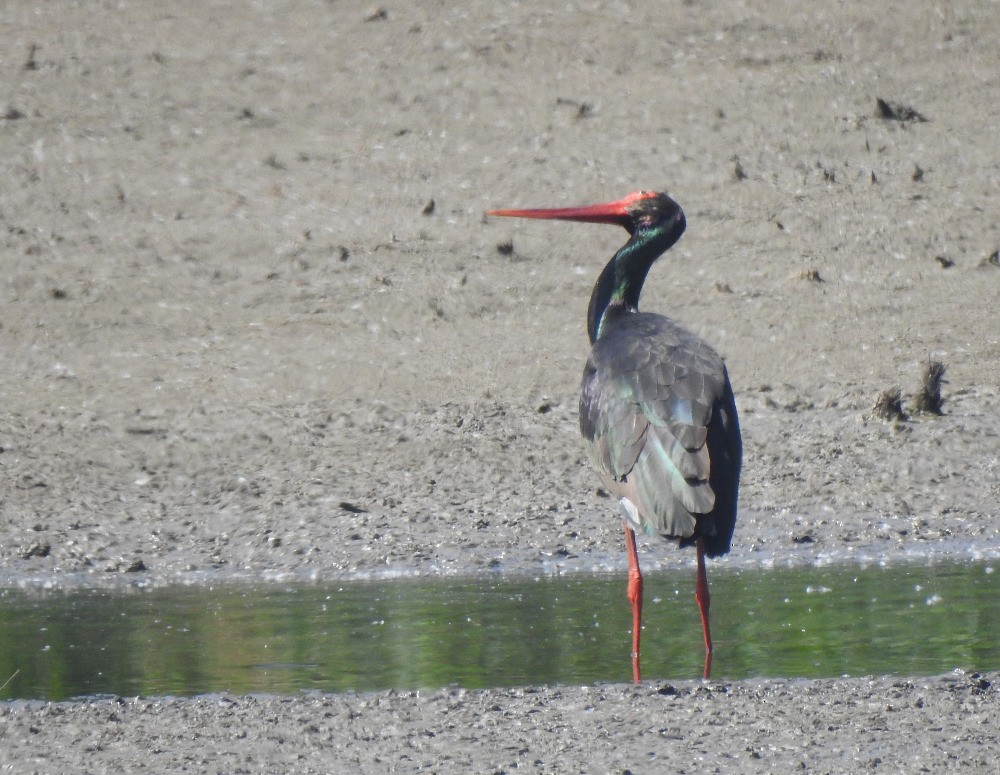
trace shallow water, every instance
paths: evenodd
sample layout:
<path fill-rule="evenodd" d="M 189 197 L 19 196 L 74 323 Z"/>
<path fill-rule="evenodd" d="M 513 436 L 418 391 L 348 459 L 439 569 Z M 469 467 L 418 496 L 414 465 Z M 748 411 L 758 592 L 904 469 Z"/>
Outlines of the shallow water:
<path fill-rule="evenodd" d="M 0 591 L 0 684 L 0 697 L 60 699 L 97 694 L 186 695 L 219 691 L 285 693 L 303 689 L 330 691 L 427 688 L 452 684 L 470 687 L 630 680 L 630 617 L 623 575 L 532 579 L 418 580 L 342 583 L 327 587 L 268 585 L 53 592 Z M 875 674 L 937 674 L 958 667 L 980 670 L 1000 669 L 1000 578 L 987 563 L 925 566 L 795 568 L 767 571 L 711 572 L 713 633 L 715 640 L 714 679 L 735 679 L 756 676 L 811 677 Z M 694 574 L 690 571 L 646 575 L 642 666 L 645 678 L 698 678 L 703 660 L 699 620 L 693 597 Z"/>

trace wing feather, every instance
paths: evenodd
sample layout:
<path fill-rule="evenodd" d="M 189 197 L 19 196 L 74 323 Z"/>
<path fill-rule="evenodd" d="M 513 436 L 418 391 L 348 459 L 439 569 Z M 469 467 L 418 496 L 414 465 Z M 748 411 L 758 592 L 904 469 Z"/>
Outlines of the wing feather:
<path fill-rule="evenodd" d="M 636 506 L 644 530 L 683 539 L 694 535 L 698 516 L 711 513 L 717 499 L 710 483 L 712 469 L 707 440 L 713 409 L 728 385 L 723 361 L 709 346 L 665 317 L 636 313 L 623 318 L 596 342 L 585 370 L 581 394 L 581 428 L 589 454 L 605 485 L 617 495 L 629 498 Z"/>

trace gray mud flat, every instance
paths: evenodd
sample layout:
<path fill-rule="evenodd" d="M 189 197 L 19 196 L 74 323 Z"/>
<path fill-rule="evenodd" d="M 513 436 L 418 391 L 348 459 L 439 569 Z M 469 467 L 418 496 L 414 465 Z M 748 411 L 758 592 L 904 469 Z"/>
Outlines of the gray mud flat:
<path fill-rule="evenodd" d="M 746 462 L 733 565 L 995 558 L 1000 550 L 1000 340 L 995 313 L 1000 287 L 1000 163 L 993 138 L 1000 119 L 995 38 L 1000 8 L 984 0 L 959 7 L 857 3 L 805 7 L 802 3 L 551 4 L 371 5 L 359 3 L 48 5 L 13 1 L 0 18 L 2 221 L 0 332 L 0 565 L 6 586 L 51 587 L 498 572 L 554 573 L 622 568 L 620 526 L 585 462 L 575 431 L 575 392 L 587 349 L 583 318 L 592 283 L 622 235 L 586 226 L 499 223 L 482 217 L 491 207 L 584 204 L 644 188 L 667 189 L 688 213 L 688 234 L 650 274 L 642 306 L 671 315 L 719 347 L 733 378 L 745 436 Z M 0 758 L 14 771 L 260 770 L 595 771 L 779 770 L 997 770 L 995 673 L 888 679 L 664 687 L 555 688 L 356 697 L 218 698 L 2 705 Z M 947 363 L 943 416 L 917 415 L 892 423 L 870 416 L 879 394 L 898 387 L 907 410 L 929 359 Z M 668 546 L 642 546 L 646 567 L 691 562 Z"/>
<path fill-rule="evenodd" d="M 699 682 L 653 683 L 636 688 L 621 686 L 538 687 L 485 691 L 453 689 L 428 692 L 311 696 L 204 696 L 190 700 L 121 698 L 50 704 L 12 702 L 0 708 L 5 737 L 0 762 L 18 772 L 75 771 L 83 760 L 89 772 L 181 771 L 322 773 L 327 772 L 681 772 L 896 772 L 993 771 L 1000 739 L 996 724 L 999 675 L 958 672 L 932 679 L 864 678 L 817 681 L 760 680 L 706 685 Z"/>

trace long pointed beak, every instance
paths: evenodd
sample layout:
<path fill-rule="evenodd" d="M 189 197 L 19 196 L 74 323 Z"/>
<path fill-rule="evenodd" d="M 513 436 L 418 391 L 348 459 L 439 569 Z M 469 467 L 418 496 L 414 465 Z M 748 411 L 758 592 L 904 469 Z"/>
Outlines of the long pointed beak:
<path fill-rule="evenodd" d="M 620 201 L 587 206 L 540 209 L 505 209 L 488 211 L 487 215 L 510 217 L 516 217 L 542 219 L 553 219 L 600 223 L 618 224 L 628 215 Z"/>
<path fill-rule="evenodd" d="M 505 209 L 488 211 L 487 215 L 544 219 L 553 219 L 612 224 L 627 226 L 631 220 L 630 208 L 638 201 L 656 195 L 648 192 L 636 192 L 616 201 L 586 206 L 561 208 L 535 209 Z"/>

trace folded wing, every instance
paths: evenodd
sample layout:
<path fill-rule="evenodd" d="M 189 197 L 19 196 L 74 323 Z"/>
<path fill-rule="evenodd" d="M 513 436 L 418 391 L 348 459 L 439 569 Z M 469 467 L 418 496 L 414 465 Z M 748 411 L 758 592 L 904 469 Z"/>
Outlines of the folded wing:
<path fill-rule="evenodd" d="M 666 318 L 637 312 L 620 321 L 596 341 L 584 373 L 580 404 L 581 429 L 590 455 L 605 485 L 615 494 L 633 501 L 645 531 L 683 540 L 694 535 L 699 515 L 710 515 L 716 504 L 708 439 L 710 426 L 720 404 L 731 394 L 723 361 L 709 346 Z M 713 533 L 711 523 L 702 527 Z"/>

